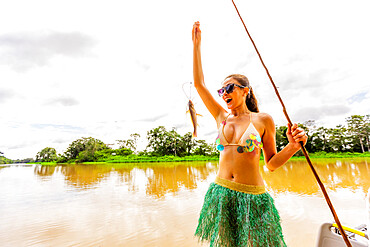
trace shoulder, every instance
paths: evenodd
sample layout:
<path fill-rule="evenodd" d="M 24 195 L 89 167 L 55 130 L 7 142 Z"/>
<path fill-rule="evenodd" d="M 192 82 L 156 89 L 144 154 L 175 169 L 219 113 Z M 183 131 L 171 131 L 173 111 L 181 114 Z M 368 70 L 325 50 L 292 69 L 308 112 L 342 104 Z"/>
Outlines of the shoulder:
<path fill-rule="evenodd" d="M 271 123 L 274 127 L 274 122 L 272 117 L 269 114 L 260 112 L 261 113 L 251 113 L 253 114 L 253 118 L 258 122 L 264 125 L 271 125 Z"/>
<path fill-rule="evenodd" d="M 271 130 L 275 130 L 275 124 L 273 119 L 270 114 L 264 113 L 251 113 L 254 115 L 252 115 L 254 120 L 253 121 L 256 126 L 257 124 L 259 128 L 264 130 L 263 131 L 263 132 Z"/>

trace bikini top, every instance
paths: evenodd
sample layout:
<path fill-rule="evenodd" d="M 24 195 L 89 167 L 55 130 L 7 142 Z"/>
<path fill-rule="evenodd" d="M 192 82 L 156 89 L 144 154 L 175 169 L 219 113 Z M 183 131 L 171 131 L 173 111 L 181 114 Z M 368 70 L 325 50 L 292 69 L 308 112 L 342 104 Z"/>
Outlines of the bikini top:
<path fill-rule="evenodd" d="M 250 113 L 250 122 L 247 128 L 239 140 L 238 143 L 229 143 L 225 136 L 224 132 L 224 128 L 226 124 L 227 118 L 231 115 L 229 114 L 226 118 L 220 125 L 219 130 L 219 134 L 216 140 L 217 150 L 222 151 L 223 151 L 225 146 L 238 146 L 237 151 L 237 152 L 241 153 L 246 152 L 253 152 L 255 148 L 262 148 L 263 146 L 261 138 L 258 132 L 252 122 L 252 113 Z M 220 134 L 222 133 L 223 138 L 226 142 L 226 144 L 221 144 Z"/>

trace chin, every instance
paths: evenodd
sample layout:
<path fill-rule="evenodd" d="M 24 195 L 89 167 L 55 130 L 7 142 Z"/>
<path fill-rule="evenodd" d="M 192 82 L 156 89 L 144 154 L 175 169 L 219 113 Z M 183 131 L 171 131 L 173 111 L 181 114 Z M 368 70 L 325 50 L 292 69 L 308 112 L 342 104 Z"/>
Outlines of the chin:
<path fill-rule="evenodd" d="M 227 105 L 228 110 L 229 109 L 231 109 L 236 108 L 232 105 Z"/>

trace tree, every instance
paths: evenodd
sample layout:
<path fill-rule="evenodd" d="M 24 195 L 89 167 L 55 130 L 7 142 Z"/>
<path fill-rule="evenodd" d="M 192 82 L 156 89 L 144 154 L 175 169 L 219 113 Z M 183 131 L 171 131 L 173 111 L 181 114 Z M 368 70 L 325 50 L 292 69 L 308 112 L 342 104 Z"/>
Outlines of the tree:
<path fill-rule="evenodd" d="M 14 161 L 3 156 L 5 154 L 2 152 L 0 152 L 0 164 L 10 164 L 14 163 Z"/>
<path fill-rule="evenodd" d="M 276 144 L 277 150 L 278 152 L 282 150 L 289 142 L 286 135 L 287 128 L 286 126 L 282 126 L 278 127 L 276 125 Z"/>
<path fill-rule="evenodd" d="M 13 161 L 13 163 L 32 163 L 36 161 L 32 158 L 25 158 L 23 159 L 18 159 Z"/>
<path fill-rule="evenodd" d="M 358 115 L 353 115 L 347 118 L 346 117 L 346 121 L 348 126 L 348 131 L 354 143 L 354 151 L 359 151 L 365 152 L 364 145 L 365 140 L 368 144 L 369 134 L 369 115 L 364 116 Z M 356 144 L 358 144 L 358 142 L 361 149 L 359 150 L 356 148 Z"/>
<path fill-rule="evenodd" d="M 365 126 L 364 130 L 366 141 L 366 143 L 367 147 L 369 153 L 370 151 L 370 139 L 369 141 L 370 137 L 370 115 L 365 115 L 364 122 L 365 120 Z"/>
<path fill-rule="evenodd" d="M 158 156 L 169 155 L 180 156 L 191 155 L 192 151 L 196 144 L 192 138 L 192 134 L 189 132 L 183 136 L 179 135 L 174 127 L 171 131 L 167 131 L 164 126 L 160 126 L 147 132 L 148 145 L 147 145 L 145 153 L 150 153 L 148 154 Z"/>
<path fill-rule="evenodd" d="M 50 147 L 47 147 L 41 150 L 41 151 L 37 153 L 35 160 L 37 162 L 50 162 L 55 161 L 59 158 L 58 157 L 55 149 Z"/>
<path fill-rule="evenodd" d="M 93 161 L 97 158 L 94 157 L 95 152 L 106 149 L 110 148 L 100 140 L 90 137 L 87 138 L 83 137 L 72 142 L 64 153 L 62 157 L 59 161 L 64 162 L 72 160 L 76 160 L 78 162 Z"/>
<path fill-rule="evenodd" d="M 181 135 L 177 133 L 175 128 L 172 128 L 172 130 L 168 132 L 166 143 L 168 147 L 168 151 L 173 154 L 170 155 L 179 156 L 183 156 L 185 153 L 185 147 L 182 142 L 182 138 L 183 139 Z"/>
<path fill-rule="evenodd" d="M 319 127 L 316 132 L 316 133 L 313 134 L 313 141 L 315 149 L 315 152 L 320 151 L 330 152 L 330 149 L 328 144 L 329 140 L 329 131 L 327 128 L 323 127 Z"/>
<path fill-rule="evenodd" d="M 209 156 L 214 154 L 214 150 L 215 151 L 213 146 L 208 144 L 205 140 L 195 140 L 195 144 L 193 154 L 198 155 L 207 155 Z"/>
<path fill-rule="evenodd" d="M 140 137 L 140 134 L 136 133 L 132 134 L 129 136 L 133 139 L 121 140 L 117 140 L 117 141 L 119 144 L 119 149 L 129 149 L 135 152 L 137 148 L 137 141 Z"/>
<path fill-rule="evenodd" d="M 304 129 L 306 133 L 308 138 L 307 137 L 307 142 L 305 146 L 306 150 L 309 152 L 313 152 L 313 148 L 314 150 L 312 139 L 313 139 L 313 135 L 316 131 L 316 125 L 315 120 L 307 120 L 302 124 L 298 124 L 299 126 L 300 127 Z"/>
<path fill-rule="evenodd" d="M 329 139 L 328 145 L 330 150 L 330 151 L 339 152 L 345 152 L 346 150 L 346 144 L 347 138 L 345 135 L 346 129 L 343 125 L 339 125 L 335 127 L 337 128 L 332 128 L 328 129 Z"/>
<path fill-rule="evenodd" d="M 165 153 L 165 146 L 164 148 L 165 143 L 164 138 L 166 130 L 164 126 L 160 126 L 158 127 L 148 131 L 147 133 L 147 137 L 148 143 L 146 149 L 151 153 L 160 155 L 164 153 Z"/>
<path fill-rule="evenodd" d="M 187 132 L 181 139 L 181 145 L 183 146 L 185 153 L 185 155 L 191 155 L 191 152 L 195 145 L 194 141 L 193 140 L 192 134 L 191 132 Z"/>
<path fill-rule="evenodd" d="M 177 142 L 176 140 L 179 135 L 178 135 L 174 129 L 171 133 L 167 131 L 164 126 L 160 126 L 158 127 L 153 129 L 147 132 L 147 138 L 148 142 L 147 149 L 152 155 L 160 156 L 167 155 L 176 155 L 176 146 Z"/>

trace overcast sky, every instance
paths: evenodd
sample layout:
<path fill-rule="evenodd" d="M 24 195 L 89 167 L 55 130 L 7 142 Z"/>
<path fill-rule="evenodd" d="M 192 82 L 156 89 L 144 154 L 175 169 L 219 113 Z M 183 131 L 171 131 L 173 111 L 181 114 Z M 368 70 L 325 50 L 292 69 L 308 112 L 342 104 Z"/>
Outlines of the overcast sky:
<path fill-rule="evenodd" d="M 146 131 L 162 125 L 169 129 L 175 126 L 181 135 L 192 130 L 190 118 L 186 113 L 187 99 L 182 90 L 183 83 L 192 81 L 192 48 L 191 33 L 193 22 L 200 20 L 202 33 L 202 57 L 206 85 L 217 99 L 216 90 L 227 75 L 234 73 L 245 74 L 249 79 L 259 101 L 261 111 L 271 114 L 277 125 L 285 125 L 286 121 L 268 78 L 253 48 L 230 0 L 198 0 L 176 1 L 171 0 L 109 1 L 62 1 L 14 0 L 0 2 L 0 149 L 10 159 L 34 157 L 38 151 L 48 146 L 56 148 L 58 153 L 63 153 L 71 142 L 82 137 L 95 137 L 111 145 L 118 139 L 127 139 L 131 133 L 140 133 L 139 149 L 145 148 Z M 365 115 L 370 113 L 370 81 L 369 77 L 370 39 L 369 28 L 370 20 L 368 0 L 344 1 L 340 0 L 312 1 L 236 1 L 242 16 L 279 90 L 293 123 L 314 120 L 321 126 L 333 127 L 338 124 L 344 124 L 346 117 L 355 114 Z M 185 89 L 191 92 L 197 111 L 204 116 L 199 119 L 199 138 L 212 142 L 216 137 L 216 125 L 195 90 L 186 85 Z"/>

